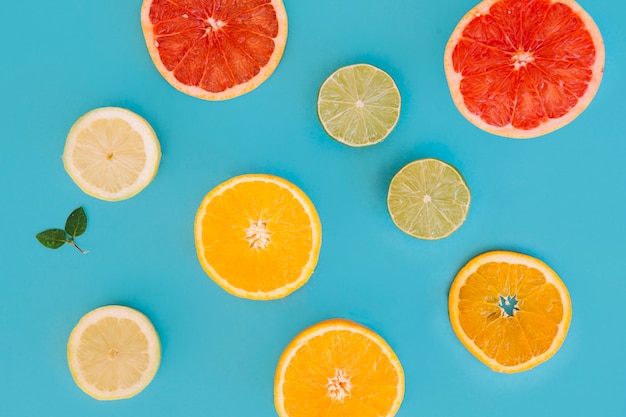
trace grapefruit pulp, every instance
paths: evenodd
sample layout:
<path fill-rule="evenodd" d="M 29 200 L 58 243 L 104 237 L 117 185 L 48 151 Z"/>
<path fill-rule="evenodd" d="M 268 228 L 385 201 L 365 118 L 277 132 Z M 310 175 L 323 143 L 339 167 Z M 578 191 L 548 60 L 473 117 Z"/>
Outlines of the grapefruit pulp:
<path fill-rule="evenodd" d="M 444 61 L 446 75 L 452 97 L 459 111 L 471 122 L 483 130 L 502 136 L 517 138 L 531 138 L 551 132 L 571 122 L 589 105 L 599 87 L 604 67 L 604 46 L 600 31 L 590 16 L 574 0 L 484 0 L 466 14 L 454 30 L 446 47 Z"/>
<path fill-rule="evenodd" d="M 141 13 L 142 28 L 148 49 L 155 66 L 168 82 L 182 92 L 205 100 L 224 100 L 239 96 L 256 88 L 270 76 L 277 66 L 283 54 L 287 36 L 287 16 L 282 0 L 144 0 Z"/>

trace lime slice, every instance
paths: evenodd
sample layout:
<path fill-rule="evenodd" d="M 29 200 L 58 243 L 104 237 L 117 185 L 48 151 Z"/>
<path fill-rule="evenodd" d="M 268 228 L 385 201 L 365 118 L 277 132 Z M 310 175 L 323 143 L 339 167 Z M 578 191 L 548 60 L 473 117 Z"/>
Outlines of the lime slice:
<path fill-rule="evenodd" d="M 452 166 L 436 159 L 422 159 L 410 163 L 404 167 L 393 177 L 389 189 L 387 202 L 390 215 L 396 226 L 404 232 L 419 239 L 430 240 L 440 239 L 448 236 L 458 229 L 466 219 L 470 204 L 471 196 L 470 191 L 460 173 Z"/>
<path fill-rule="evenodd" d="M 319 92 L 317 107 L 319 118 L 324 129 L 332 138 L 340 142 L 353 147 L 361 147 L 375 144 L 380 142 L 386 138 L 396 125 L 400 115 L 401 99 L 399 91 L 392 78 L 385 72 L 373 66 L 366 64 L 357 64 L 337 69 L 322 85 Z"/>
<path fill-rule="evenodd" d="M 71 333 L 67 345 L 68 363 L 72 375 L 76 383 L 85 393 L 99 400 L 112 400 L 128 398 L 134 396 L 143 390 L 152 380 L 160 365 L 161 351 L 159 338 L 153 326 L 146 316 L 130 307 L 111 305 L 95 309 L 83 316 Z"/>
<path fill-rule="evenodd" d="M 110 201 L 118 201 L 132 197 L 145 188 L 153 179 L 157 172 L 161 157 L 160 144 L 152 127 L 140 116 L 126 109 L 113 107 L 105 107 L 90 111 L 77 120 L 71 128 L 66 141 L 63 157 L 65 169 L 77 185 L 87 194 L 100 199 Z"/>

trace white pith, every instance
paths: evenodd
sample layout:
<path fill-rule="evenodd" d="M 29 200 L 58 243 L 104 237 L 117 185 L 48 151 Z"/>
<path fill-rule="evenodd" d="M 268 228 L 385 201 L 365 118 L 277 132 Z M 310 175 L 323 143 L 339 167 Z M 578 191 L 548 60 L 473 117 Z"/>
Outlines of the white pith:
<path fill-rule="evenodd" d="M 248 241 L 250 248 L 257 250 L 266 248 L 270 242 L 271 233 L 268 228 L 268 222 L 262 219 L 258 219 L 257 221 L 250 220 L 250 227 L 245 230 L 245 239 Z"/>
<path fill-rule="evenodd" d="M 352 386 L 349 375 L 344 370 L 340 369 L 335 369 L 335 375 L 328 378 L 328 382 L 326 386 L 328 389 L 327 396 L 335 401 L 343 402 L 345 398 L 349 396 Z"/>

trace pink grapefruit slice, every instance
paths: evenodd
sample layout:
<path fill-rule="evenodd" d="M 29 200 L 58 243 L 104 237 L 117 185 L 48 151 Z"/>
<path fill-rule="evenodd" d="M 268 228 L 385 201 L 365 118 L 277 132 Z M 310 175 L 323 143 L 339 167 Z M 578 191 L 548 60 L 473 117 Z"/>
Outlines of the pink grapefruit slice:
<path fill-rule="evenodd" d="M 546 134 L 562 127 L 576 118 L 591 102 L 600 84 L 604 66 L 604 46 L 600 31 L 590 16 L 574 0 L 484 0 L 465 15 L 454 30 L 446 47 L 444 60 L 445 72 L 453 100 L 460 112 L 472 123 L 484 130 L 497 135 L 516 138 L 530 138 Z"/>
<path fill-rule="evenodd" d="M 255 89 L 273 73 L 282 57 L 287 37 L 287 16 L 282 0 L 144 0 L 141 13 L 142 28 L 150 55 L 159 72 L 172 86 L 189 95 L 208 100 L 224 100 L 236 97 Z"/>

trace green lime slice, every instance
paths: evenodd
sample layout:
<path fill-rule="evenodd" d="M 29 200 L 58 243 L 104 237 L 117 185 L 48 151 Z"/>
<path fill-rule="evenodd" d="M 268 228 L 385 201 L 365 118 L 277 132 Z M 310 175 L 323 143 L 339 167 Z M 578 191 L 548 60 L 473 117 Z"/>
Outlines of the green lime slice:
<path fill-rule="evenodd" d="M 393 178 L 390 184 L 387 202 L 389 212 L 393 221 L 399 229 L 408 234 L 419 239 L 430 240 L 445 238 L 458 229 L 466 219 L 470 204 L 471 196 L 470 191 L 462 176 L 455 168 L 448 164 L 436 159 L 429 158 L 415 161 L 410 163 L 401 169 Z"/>
<path fill-rule="evenodd" d="M 400 115 L 401 99 L 399 91 L 393 79 L 385 72 L 371 65 L 365 64 L 356 64 L 340 68 L 328 77 L 322 85 L 319 92 L 317 106 L 319 118 L 324 129 L 332 138 L 344 144 L 354 147 L 361 147 L 376 144 L 385 139 L 397 124 Z"/>

